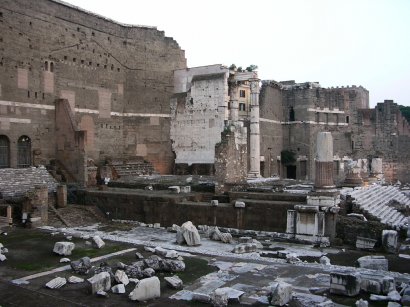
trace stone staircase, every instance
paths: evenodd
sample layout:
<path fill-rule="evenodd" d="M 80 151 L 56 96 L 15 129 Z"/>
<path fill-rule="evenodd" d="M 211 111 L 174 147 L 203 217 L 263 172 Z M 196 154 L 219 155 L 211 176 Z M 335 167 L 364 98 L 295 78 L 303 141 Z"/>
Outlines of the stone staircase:
<path fill-rule="evenodd" d="M 382 223 L 394 228 L 403 228 L 408 218 L 391 206 L 388 205 L 395 201 L 409 208 L 410 206 L 410 199 L 405 194 L 401 192 L 399 188 L 394 186 L 385 186 L 375 185 L 368 188 L 357 189 L 347 194 L 353 198 L 353 203 L 365 214 L 376 219 Z"/>
<path fill-rule="evenodd" d="M 132 177 L 139 176 L 157 174 L 152 164 L 141 159 L 136 159 L 129 161 L 124 160 L 112 161 L 110 165 L 113 166 L 118 175 L 122 179 L 130 178 Z"/>

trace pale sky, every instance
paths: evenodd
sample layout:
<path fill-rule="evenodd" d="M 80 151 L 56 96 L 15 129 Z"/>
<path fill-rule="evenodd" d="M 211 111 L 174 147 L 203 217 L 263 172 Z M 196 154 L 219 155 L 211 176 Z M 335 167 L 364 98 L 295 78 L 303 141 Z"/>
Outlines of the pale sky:
<path fill-rule="evenodd" d="M 233 63 L 244 68 L 251 64 L 257 65 L 260 79 L 272 79 L 278 81 L 293 80 L 297 82 L 318 81 L 323 87 L 355 85 L 361 85 L 369 90 L 371 107 L 385 99 L 392 99 L 398 104 L 410 106 L 410 0 L 212 0 L 201 1 L 187 0 L 118 0 L 114 1 L 102 0 L 64 0 L 67 2 L 122 23 L 155 26 L 167 36 L 174 38 L 185 52 L 189 67 L 216 64 L 223 64 L 228 66 Z"/>

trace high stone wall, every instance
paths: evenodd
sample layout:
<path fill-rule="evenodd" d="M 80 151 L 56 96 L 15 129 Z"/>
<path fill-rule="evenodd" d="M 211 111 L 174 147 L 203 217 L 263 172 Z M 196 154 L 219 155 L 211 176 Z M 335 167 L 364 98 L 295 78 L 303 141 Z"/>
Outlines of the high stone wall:
<path fill-rule="evenodd" d="M 157 171 L 168 173 L 172 170 L 173 158 L 169 136 L 170 122 L 169 100 L 173 91 L 173 70 L 187 67 L 184 52 L 172 38 L 165 37 L 163 32 L 153 27 L 123 25 L 63 3 L 47 0 L 32 1 L 22 0 L 1 0 L 0 7 L 0 114 L 1 120 L 0 133 L 8 137 L 11 144 L 11 167 L 16 166 L 16 141 L 22 135 L 30 136 L 33 150 L 41 151 L 36 163 L 47 164 L 55 155 L 55 134 L 54 102 L 56 98 L 68 99 L 82 130 L 86 130 L 87 140 L 86 148 L 88 157 L 98 160 L 108 157 L 120 158 L 138 155 L 153 163 Z"/>

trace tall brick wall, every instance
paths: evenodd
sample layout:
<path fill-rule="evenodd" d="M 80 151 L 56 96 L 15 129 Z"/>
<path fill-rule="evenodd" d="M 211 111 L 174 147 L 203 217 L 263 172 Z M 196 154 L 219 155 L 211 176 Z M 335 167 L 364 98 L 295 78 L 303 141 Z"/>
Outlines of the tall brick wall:
<path fill-rule="evenodd" d="M 163 32 L 153 27 L 123 25 L 62 3 L 49 0 L 30 1 L 26 0 L 3 0 L 0 4 L 0 101 L 0 134 L 8 136 L 11 143 L 11 166 L 16 166 L 16 154 L 13 149 L 19 136 L 26 135 L 32 139 L 32 150 L 38 149 L 41 153 L 36 161 L 40 163 L 48 163 L 56 154 L 54 110 L 55 98 L 64 98 L 68 100 L 78 122 L 87 135 L 86 149 L 88 157 L 98 160 L 108 157 L 120 158 L 138 155 L 151 162 L 160 172 L 171 172 L 173 158 L 169 136 L 170 120 L 169 100 L 173 91 L 173 70 L 187 67 L 184 52 L 172 38 L 165 37 Z"/>

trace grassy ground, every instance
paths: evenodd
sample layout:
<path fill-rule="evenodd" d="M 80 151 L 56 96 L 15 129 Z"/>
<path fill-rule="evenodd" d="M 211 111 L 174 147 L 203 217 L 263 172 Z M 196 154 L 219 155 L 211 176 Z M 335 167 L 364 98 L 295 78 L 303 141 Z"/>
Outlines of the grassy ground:
<path fill-rule="evenodd" d="M 59 262 L 62 256 L 53 253 L 53 249 L 55 242 L 62 241 L 68 241 L 64 236 L 60 235 L 53 236 L 49 233 L 33 229 L 16 228 L 9 231 L 7 236 L 1 235 L 0 242 L 10 251 L 6 254 L 7 260 L 0 267 L 0 276 L 5 275 L 1 273 L 7 270 L 8 276 L 13 269 L 15 275 L 19 277 L 47 270 L 64 265 Z M 72 241 L 76 246 L 71 256 L 66 256 L 72 260 L 76 260 L 82 257 L 87 256 L 91 258 L 119 251 L 130 247 L 120 243 L 111 242 L 107 241 L 105 246 L 101 249 L 97 249 L 89 245 L 85 244 L 85 240 L 81 239 L 73 238 Z"/>

